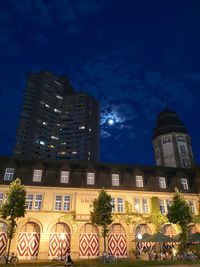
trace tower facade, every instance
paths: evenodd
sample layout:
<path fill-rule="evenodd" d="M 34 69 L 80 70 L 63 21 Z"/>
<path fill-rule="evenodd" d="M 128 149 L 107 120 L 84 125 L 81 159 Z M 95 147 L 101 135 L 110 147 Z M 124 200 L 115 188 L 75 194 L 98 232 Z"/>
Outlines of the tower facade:
<path fill-rule="evenodd" d="M 184 125 L 175 112 L 165 108 L 158 116 L 157 121 L 157 125 L 154 130 L 153 139 L 153 144 L 156 162 L 156 165 L 160 166 L 175 167 L 189 168 L 194 166 L 194 160 L 191 143 L 191 138 L 186 129 Z"/>
<path fill-rule="evenodd" d="M 87 94 L 81 93 L 76 93 L 72 87 L 67 77 L 63 76 L 57 77 L 47 71 L 42 71 L 38 73 L 29 73 L 28 80 L 19 125 L 16 137 L 16 144 L 14 150 L 14 157 L 53 159 L 63 159 L 98 160 L 98 148 L 99 120 L 99 108 L 97 100 Z"/>

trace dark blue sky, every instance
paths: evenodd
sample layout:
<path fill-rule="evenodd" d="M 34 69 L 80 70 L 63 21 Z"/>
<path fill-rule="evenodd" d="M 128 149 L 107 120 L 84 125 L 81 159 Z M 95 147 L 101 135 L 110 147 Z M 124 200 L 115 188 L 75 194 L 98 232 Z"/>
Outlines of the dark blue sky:
<path fill-rule="evenodd" d="M 150 165 L 154 164 L 154 158 L 152 146 L 152 133 L 156 123 L 157 114 L 166 106 L 176 111 L 187 127 L 192 138 L 193 149 L 196 161 L 200 163 L 200 129 L 199 125 L 200 105 L 200 0 L 168 0 L 164 1 L 148 0 L 58 0 L 0 0 L 0 120 L 1 124 L 0 139 L 0 155 L 11 155 L 23 97 L 27 74 L 30 71 L 36 72 L 45 68 L 57 75 L 67 74 L 77 91 L 85 91 L 97 98 L 101 106 L 101 161 L 110 162 L 130 163 Z M 113 126 L 108 126 L 106 119 L 112 116 L 116 122 Z"/>

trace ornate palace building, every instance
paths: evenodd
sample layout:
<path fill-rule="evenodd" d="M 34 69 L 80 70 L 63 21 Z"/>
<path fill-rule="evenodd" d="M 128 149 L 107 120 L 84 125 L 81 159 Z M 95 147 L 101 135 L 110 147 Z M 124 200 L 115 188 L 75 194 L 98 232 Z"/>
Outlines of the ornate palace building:
<path fill-rule="evenodd" d="M 146 166 L 110 164 L 91 162 L 57 160 L 30 160 L 11 158 L 0 158 L 0 201 L 3 202 L 10 182 L 18 176 L 27 189 L 26 205 L 27 213 L 25 217 L 18 220 L 17 230 L 11 245 L 11 251 L 16 252 L 20 259 L 51 259 L 56 256 L 66 255 L 66 250 L 70 247 L 72 257 L 76 259 L 98 257 L 103 251 L 103 239 L 101 235 L 101 229 L 90 222 L 90 211 L 93 200 L 98 197 L 100 189 L 105 188 L 112 198 L 113 210 L 113 222 L 110 226 L 109 234 L 107 240 L 107 250 L 118 257 L 133 257 L 133 249 L 141 250 L 140 243 L 135 242 L 138 234 L 155 233 L 154 225 L 146 223 L 145 217 L 151 212 L 151 197 L 158 196 L 161 214 L 166 214 L 175 188 L 179 188 L 190 205 L 192 213 L 198 215 L 199 201 L 198 195 L 200 188 L 199 178 L 200 174 L 200 168 L 195 166 L 192 152 L 190 138 L 185 127 L 174 112 L 166 109 L 158 116 L 157 125 L 154 132 L 153 142 L 157 166 L 150 167 Z M 7 226 L 6 221 L 0 220 L 0 255 L 5 251 L 7 241 L 6 230 Z M 177 226 L 168 223 L 163 225 L 162 232 L 168 235 L 175 235 L 179 233 Z M 198 231 L 198 225 L 189 225 L 190 231 Z"/>

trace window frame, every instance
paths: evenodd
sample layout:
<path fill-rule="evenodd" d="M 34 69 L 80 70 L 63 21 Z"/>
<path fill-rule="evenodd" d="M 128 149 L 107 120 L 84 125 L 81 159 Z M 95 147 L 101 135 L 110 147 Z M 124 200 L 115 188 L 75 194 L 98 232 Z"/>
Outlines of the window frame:
<path fill-rule="evenodd" d="M 95 173 L 93 172 L 87 172 L 87 185 L 94 185 L 95 183 Z"/>
<path fill-rule="evenodd" d="M 12 181 L 14 177 L 15 172 L 15 168 L 13 168 L 9 167 L 5 169 L 4 176 L 4 181 Z M 11 170 L 13 171 L 8 171 Z"/>
<path fill-rule="evenodd" d="M 33 172 L 33 177 L 32 181 L 35 182 L 41 182 L 42 178 L 43 170 L 41 169 L 34 169 Z"/>
<path fill-rule="evenodd" d="M 159 188 L 162 189 L 166 189 L 167 187 L 166 178 L 167 177 L 161 176 L 158 177 L 159 183 Z"/>
<path fill-rule="evenodd" d="M 144 179 L 142 175 L 136 175 L 135 178 L 136 187 L 139 188 L 143 188 L 144 186 Z"/>
<path fill-rule="evenodd" d="M 181 189 L 185 190 L 189 190 L 189 188 L 188 179 L 186 178 L 180 178 L 180 183 Z"/>
<path fill-rule="evenodd" d="M 112 173 L 111 178 L 112 176 L 112 186 L 116 186 L 116 187 L 120 185 L 120 178 L 118 173 Z"/>
<path fill-rule="evenodd" d="M 69 171 L 63 170 L 60 172 L 60 183 L 67 184 L 69 183 Z"/>

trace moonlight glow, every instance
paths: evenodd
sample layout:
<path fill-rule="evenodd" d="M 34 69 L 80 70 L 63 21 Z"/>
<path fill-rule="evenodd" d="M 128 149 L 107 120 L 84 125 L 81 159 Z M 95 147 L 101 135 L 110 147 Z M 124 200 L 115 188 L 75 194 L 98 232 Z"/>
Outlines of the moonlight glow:
<path fill-rule="evenodd" d="M 114 120 L 113 119 L 109 119 L 108 122 L 109 125 L 113 125 L 114 124 Z"/>

